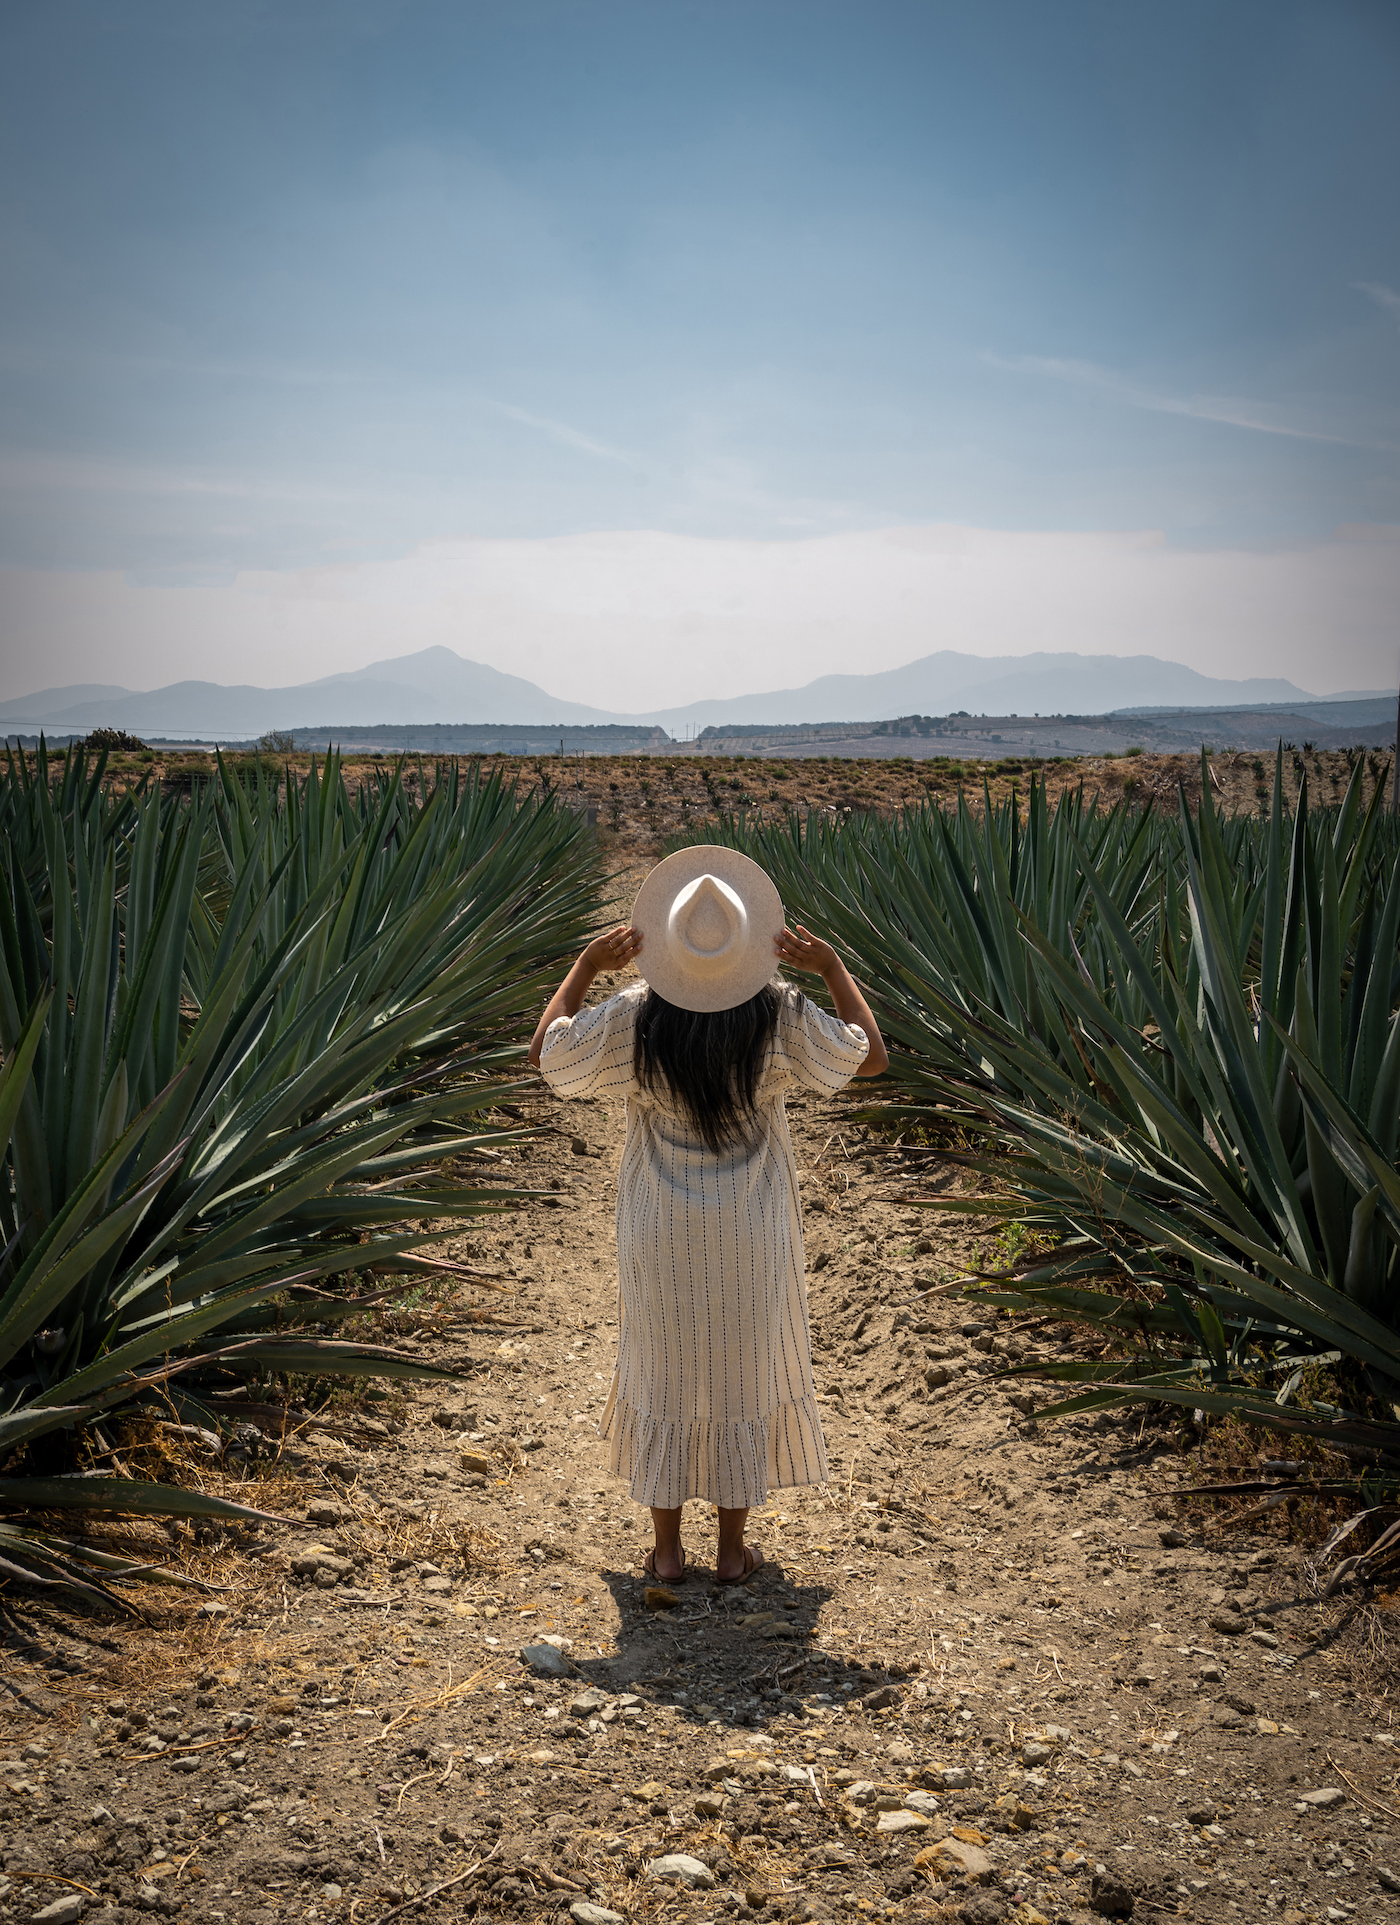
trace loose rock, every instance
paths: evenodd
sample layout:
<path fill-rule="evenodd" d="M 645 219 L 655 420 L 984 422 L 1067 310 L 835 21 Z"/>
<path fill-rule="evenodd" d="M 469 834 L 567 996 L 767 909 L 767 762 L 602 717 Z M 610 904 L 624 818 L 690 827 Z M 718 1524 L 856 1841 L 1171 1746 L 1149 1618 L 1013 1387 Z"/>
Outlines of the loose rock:
<path fill-rule="evenodd" d="M 1134 1896 L 1124 1881 L 1115 1874 L 1106 1872 L 1096 1872 L 1091 1879 L 1089 1902 L 1092 1908 L 1102 1916 L 1112 1918 L 1130 1918 L 1134 1911 Z"/>
<path fill-rule="evenodd" d="M 944 1877 L 965 1876 L 980 1884 L 991 1879 L 992 1869 L 990 1860 L 982 1848 L 950 1836 L 920 1850 L 914 1861 L 916 1867 L 928 1866 L 938 1875 Z"/>
<path fill-rule="evenodd" d="M 645 1869 L 648 1875 L 659 1880 L 683 1885 L 690 1889 L 710 1890 L 716 1886 L 715 1874 L 701 1861 L 683 1853 L 671 1853 L 647 1862 Z"/>
<path fill-rule="evenodd" d="M 900 1835 L 930 1829 L 930 1819 L 916 1810 L 908 1809 L 881 1811 L 877 1821 L 877 1833 Z"/>
<path fill-rule="evenodd" d="M 541 1643 L 524 1646 L 520 1653 L 521 1661 L 537 1675 L 544 1677 L 566 1678 L 571 1675 L 572 1668 L 566 1656 L 554 1644 Z"/>
<path fill-rule="evenodd" d="M 73 1925 L 85 1909 L 86 1901 L 82 1894 L 71 1891 L 30 1915 L 34 1925 Z"/>

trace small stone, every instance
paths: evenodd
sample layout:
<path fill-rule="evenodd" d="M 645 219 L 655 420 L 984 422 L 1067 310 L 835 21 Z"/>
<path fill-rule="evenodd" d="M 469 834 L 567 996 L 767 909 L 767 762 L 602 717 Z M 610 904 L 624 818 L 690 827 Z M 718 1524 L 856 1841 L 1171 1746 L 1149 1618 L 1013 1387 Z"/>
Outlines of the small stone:
<path fill-rule="evenodd" d="M 1159 1534 L 1159 1541 L 1164 1548 L 1169 1549 L 1185 1548 L 1188 1540 L 1180 1530 L 1173 1528 L 1163 1529 Z"/>
<path fill-rule="evenodd" d="M 1345 1791 L 1336 1787 L 1325 1787 L 1301 1794 L 1297 1803 L 1315 1809 L 1329 1809 L 1345 1802 Z"/>
<path fill-rule="evenodd" d="M 584 1718 L 602 1709 L 608 1701 L 605 1693 L 595 1687 L 589 1687 L 572 1698 L 568 1705 L 569 1714 L 577 1718 Z"/>
<path fill-rule="evenodd" d="M 1210 1628 L 1222 1636 L 1239 1636 L 1245 1633 L 1249 1628 L 1247 1620 L 1237 1611 L 1222 1609 L 1211 1616 L 1208 1621 Z"/>
<path fill-rule="evenodd" d="M 1400 1877 L 1386 1867 L 1377 1867 L 1377 1877 L 1378 1881 L 1384 1889 L 1393 1893 L 1400 1893 Z"/>
<path fill-rule="evenodd" d="M 585 1138 L 575 1135 L 571 1140 L 571 1153 L 577 1156 L 587 1157 L 590 1153 L 589 1146 Z"/>
<path fill-rule="evenodd" d="M 1113 1873 L 1096 1871 L 1091 1878 L 1089 1900 L 1091 1908 L 1102 1916 L 1112 1918 L 1131 1918 L 1134 1910 L 1134 1895 L 1122 1879 Z"/>
<path fill-rule="evenodd" d="M 426 1579 L 422 1588 L 426 1594 L 435 1595 L 442 1595 L 449 1594 L 453 1588 L 453 1581 L 445 1575 L 436 1575 Z"/>
<path fill-rule="evenodd" d="M 926 1847 L 917 1854 L 914 1861 L 916 1868 L 930 1867 L 937 1875 L 945 1877 L 965 1876 L 978 1883 L 986 1882 L 991 1878 L 992 1870 L 989 1858 L 981 1848 L 950 1836 Z"/>
<path fill-rule="evenodd" d="M 570 1916 L 580 1925 L 626 1925 L 623 1916 L 603 1906 L 584 1900 L 577 1900 L 570 1905 Z"/>
<path fill-rule="evenodd" d="M 640 1802 L 651 1804 L 665 1801 L 668 1789 L 658 1781 L 647 1781 L 634 1789 L 631 1795 Z"/>
<path fill-rule="evenodd" d="M 969 1768 L 962 1766 L 945 1767 L 939 1775 L 941 1784 L 945 1790 L 959 1790 L 970 1789 L 972 1782 L 972 1774 Z"/>
<path fill-rule="evenodd" d="M 340 1885 L 335 1883 L 327 1883 L 322 1886 L 321 1895 L 322 1899 L 329 1901 L 338 1901 L 342 1896 L 342 1889 Z"/>
<path fill-rule="evenodd" d="M 1041 1766 L 1053 1757 L 1053 1748 L 1037 1741 L 1029 1741 L 1022 1745 L 1021 1753 L 1022 1763 L 1028 1767 Z"/>
<path fill-rule="evenodd" d="M 682 1885 L 689 1889 L 710 1890 L 716 1886 L 715 1874 L 701 1861 L 684 1853 L 670 1853 L 647 1862 L 645 1868 L 648 1875 L 659 1880 Z"/>
<path fill-rule="evenodd" d="M 644 1604 L 647 1609 L 653 1611 L 673 1610 L 679 1606 L 680 1600 L 677 1594 L 664 1586 L 650 1585 L 644 1589 Z"/>
<path fill-rule="evenodd" d="M 31 1919 L 38 1925 L 70 1925 L 79 1918 L 85 1908 L 86 1901 L 82 1893 L 70 1892 L 53 1901 L 42 1909 L 31 1914 Z"/>
<path fill-rule="evenodd" d="M 876 1833 L 898 1835 L 930 1829 L 930 1821 L 928 1817 L 913 1809 L 881 1811 L 877 1820 Z"/>
<path fill-rule="evenodd" d="M 873 1782 L 866 1780 L 858 1780 L 850 1785 L 845 1796 L 854 1804 L 861 1806 L 875 1803 L 879 1795 L 878 1788 Z"/>
<path fill-rule="evenodd" d="M 940 1808 L 938 1801 L 933 1795 L 925 1791 L 913 1791 L 904 1798 L 905 1807 L 928 1818 L 933 1818 L 939 1814 Z"/>
<path fill-rule="evenodd" d="M 492 1467 L 490 1459 L 478 1452 L 464 1451 L 459 1455 L 459 1465 L 465 1472 L 482 1474 L 489 1473 Z"/>
<path fill-rule="evenodd" d="M 720 1817 L 729 1804 L 729 1798 L 721 1791 L 712 1791 L 698 1795 L 694 1802 L 695 1815 L 703 1819 L 715 1819 Z"/>
<path fill-rule="evenodd" d="M 1259 1717 L 1256 1721 L 1256 1729 L 1262 1735 L 1278 1735 L 1279 1726 L 1277 1722 L 1265 1717 Z"/>
<path fill-rule="evenodd" d="M 897 1705 L 900 1699 L 898 1688 L 893 1685 L 886 1685 L 877 1688 L 862 1698 L 861 1702 L 866 1711 L 874 1711 Z"/>
<path fill-rule="evenodd" d="M 732 1764 L 727 1758 L 714 1758 L 704 1768 L 702 1775 L 707 1782 L 718 1783 L 732 1775 Z"/>
<path fill-rule="evenodd" d="M 1278 1649 L 1279 1641 L 1274 1635 L 1262 1630 L 1256 1630 L 1250 1633 L 1251 1641 L 1267 1649 Z"/>
<path fill-rule="evenodd" d="M 807 1789 L 811 1789 L 811 1780 L 805 1768 L 789 1764 L 785 1764 L 779 1768 L 778 1774 L 789 1783 Z"/>
<path fill-rule="evenodd" d="M 1199 1675 L 1202 1681 L 1208 1683 L 1219 1683 L 1223 1681 L 1224 1673 L 1220 1664 L 1217 1660 L 1211 1659 L 1201 1665 L 1199 1671 Z"/>
<path fill-rule="evenodd" d="M 344 1507 L 337 1503 L 327 1500 L 317 1500 L 308 1505 L 306 1511 L 307 1522 L 323 1526 L 334 1526 L 343 1522 L 346 1515 Z"/>
<path fill-rule="evenodd" d="M 569 1678 L 572 1668 L 568 1659 L 555 1645 L 541 1642 L 523 1647 L 520 1652 L 521 1661 L 538 1676 L 557 1678 Z"/>

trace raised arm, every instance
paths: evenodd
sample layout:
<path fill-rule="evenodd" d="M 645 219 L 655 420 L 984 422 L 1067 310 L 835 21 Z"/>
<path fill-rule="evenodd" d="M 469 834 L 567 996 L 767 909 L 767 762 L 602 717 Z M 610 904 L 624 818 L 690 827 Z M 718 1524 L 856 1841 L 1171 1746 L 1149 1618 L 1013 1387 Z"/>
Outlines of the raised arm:
<path fill-rule="evenodd" d="M 888 1067 L 888 1055 L 876 1021 L 862 992 L 834 948 L 799 924 L 795 932 L 785 926 L 775 943 L 776 953 L 785 964 L 820 975 L 831 997 L 836 1014 L 843 1022 L 857 1026 L 865 1032 L 869 1045 L 867 1055 L 854 1073 L 858 1077 L 870 1078 L 881 1074 Z"/>
<path fill-rule="evenodd" d="M 620 969 L 633 960 L 640 951 L 642 940 L 640 933 L 627 925 L 621 925 L 588 944 L 548 1003 L 540 1019 L 529 1048 L 528 1061 L 538 1069 L 545 1035 L 550 1025 L 561 1017 L 572 1017 L 577 1014 L 596 976 L 603 971 Z"/>

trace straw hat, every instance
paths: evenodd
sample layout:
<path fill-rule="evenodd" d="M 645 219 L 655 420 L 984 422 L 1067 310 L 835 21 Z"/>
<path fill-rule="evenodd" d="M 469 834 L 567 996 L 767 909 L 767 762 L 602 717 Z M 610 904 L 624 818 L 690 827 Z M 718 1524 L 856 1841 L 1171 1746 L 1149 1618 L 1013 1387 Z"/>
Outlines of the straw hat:
<path fill-rule="evenodd" d="M 777 971 L 774 943 L 785 920 L 777 888 L 764 870 L 749 857 L 726 847 L 704 845 L 680 850 L 657 865 L 644 879 L 632 909 L 632 925 L 644 936 L 636 966 L 643 979 L 666 1001 L 690 1011 L 711 1012 L 733 1008 L 755 996 Z"/>

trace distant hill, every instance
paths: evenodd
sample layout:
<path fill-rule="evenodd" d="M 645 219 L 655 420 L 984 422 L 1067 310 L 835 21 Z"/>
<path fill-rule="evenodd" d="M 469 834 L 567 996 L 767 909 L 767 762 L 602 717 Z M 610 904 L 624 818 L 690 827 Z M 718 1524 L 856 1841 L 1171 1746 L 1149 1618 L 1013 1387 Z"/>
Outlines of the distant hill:
<path fill-rule="evenodd" d="M 603 723 L 625 718 L 553 697 L 532 682 L 465 659 L 445 647 L 437 647 L 292 687 L 227 686 L 205 681 L 184 681 L 146 692 L 95 685 L 45 690 L 33 696 L 0 703 L 0 730 L 82 732 L 97 726 L 119 727 L 141 736 L 238 741 L 270 730 L 337 729 L 463 721 L 512 724 Z"/>
<path fill-rule="evenodd" d="M 716 725 L 876 720 L 906 714 L 946 715 L 960 709 L 993 715 L 1087 713 L 1151 706 L 1167 708 L 1245 706 L 1310 700 L 1308 692 L 1283 679 L 1221 680 L 1152 656 L 1087 656 L 1074 653 L 1039 653 L 1016 657 L 986 658 L 942 650 L 896 669 L 867 675 L 830 675 L 799 687 L 731 699 L 700 702 L 650 715 L 674 735 Z"/>
<path fill-rule="evenodd" d="M 537 685 L 438 646 L 295 686 L 272 689 L 190 680 L 143 692 L 98 683 L 51 689 L 0 703 L 0 732 L 82 733 L 103 725 L 150 737 L 244 740 L 271 729 L 328 731 L 407 726 L 506 724 L 532 727 L 577 724 L 659 725 L 676 737 L 719 725 L 775 725 L 833 721 L 866 722 L 906 714 L 1093 714 L 1141 708 L 1211 708 L 1305 703 L 1319 699 L 1283 679 L 1224 680 L 1151 656 L 1090 656 L 1066 653 L 987 658 L 943 650 L 895 669 L 866 675 L 829 675 L 794 688 L 712 700 L 640 714 L 598 709 L 553 696 Z"/>

